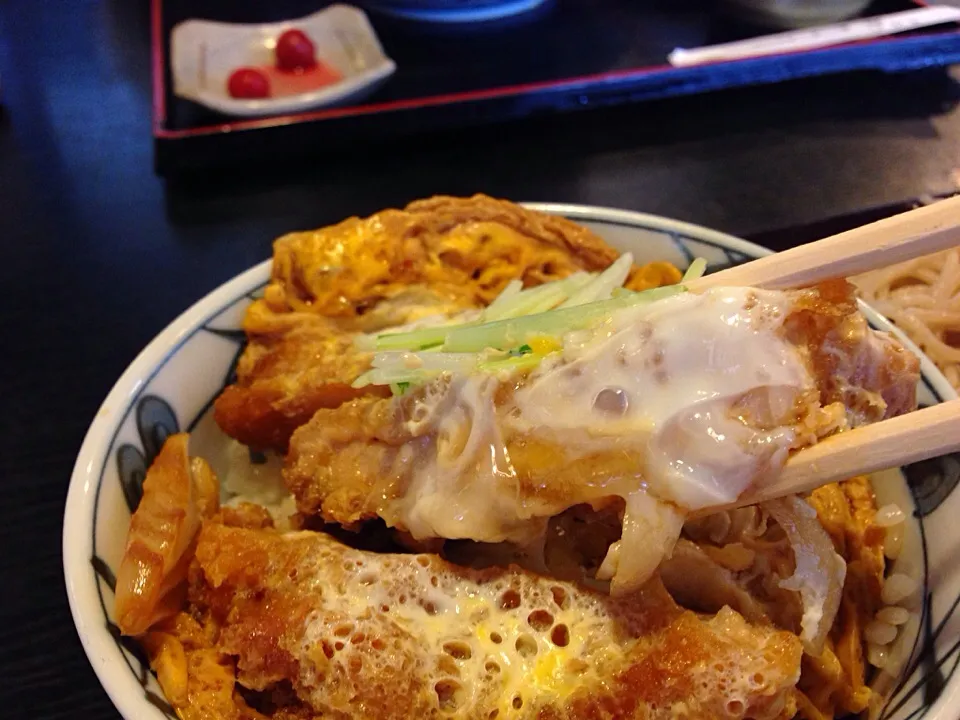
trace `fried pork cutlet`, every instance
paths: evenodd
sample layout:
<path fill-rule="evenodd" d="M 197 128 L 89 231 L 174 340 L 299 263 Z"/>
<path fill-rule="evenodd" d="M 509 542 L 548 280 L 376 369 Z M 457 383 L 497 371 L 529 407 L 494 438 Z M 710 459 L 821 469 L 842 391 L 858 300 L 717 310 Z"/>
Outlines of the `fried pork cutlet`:
<path fill-rule="evenodd" d="M 191 610 L 155 629 L 154 637 L 165 637 L 168 657 L 183 657 L 189 671 L 176 705 L 183 719 L 252 717 L 247 704 L 274 718 L 378 720 L 457 717 L 463 720 L 597 718 L 789 718 L 794 716 L 802 650 L 796 635 L 764 625 L 753 627 L 729 608 L 703 618 L 676 605 L 657 580 L 630 597 L 617 600 L 581 587 L 515 569 L 469 570 L 428 555 L 375 554 L 351 549 L 325 535 L 308 531 L 283 534 L 272 530 L 232 527 L 206 520 L 199 536 L 189 592 Z"/>
<path fill-rule="evenodd" d="M 275 241 L 272 276 L 263 298 L 252 303 L 243 322 L 249 343 L 237 367 L 237 382 L 226 388 L 215 404 L 215 419 L 227 434 L 254 448 L 285 451 L 291 432 L 308 420 L 319 408 L 334 408 L 348 400 L 377 390 L 353 390 L 349 384 L 368 367 L 370 356 L 355 349 L 349 334 L 376 331 L 434 317 L 447 317 L 486 306 L 511 280 L 521 279 L 527 287 L 562 278 L 580 270 L 604 270 L 619 255 L 594 233 L 565 219 L 529 210 L 514 204 L 479 195 L 471 198 L 438 197 L 413 203 L 403 210 L 387 210 L 365 219 L 352 218 L 329 228 L 286 235 Z M 635 268 L 626 286 L 637 290 L 678 281 L 680 273 L 666 262 Z"/>
<path fill-rule="evenodd" d="M 841 280 L 807 290 L 780 292 L 730 288 L 680 295 L 618 312 L 594 330 L 567 333 L 561 347 L 526 374 L 495 375 L 475 372 L 442 376 L 393 399 L 363 398 L 317 414 L 293 434 L 284 475 L 301 511 L 353 528 L 376 516 L 417 539 L 440 538 L 534 546 L 541 542 L 549 519 L 576 505 L 623 503 L 623 538 L 611 548 L 600 574 L 612 578 L 612 593 L 631 591 L 647 580 L 676 541 L 687 511 L 733 502 L 753 484 L 777 472 L 789 454 L 830 434 L 914 409 L 919 362 L 891 336 L 871 330 L 857 308 L 850 286 Z"/>

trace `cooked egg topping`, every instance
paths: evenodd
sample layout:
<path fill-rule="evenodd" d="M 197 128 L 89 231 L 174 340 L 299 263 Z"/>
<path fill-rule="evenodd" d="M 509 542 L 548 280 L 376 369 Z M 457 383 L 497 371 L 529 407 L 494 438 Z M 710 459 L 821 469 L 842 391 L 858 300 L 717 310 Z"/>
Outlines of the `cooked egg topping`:
<path fill-rule="evenodd" d="M 331 541 L 323 572 L 316 579 L 319 606 L 306 618 L 300 649 L 301 685 L 312 694 L 314 707 L 323 707 L 330 696 L 351 697 L 348 689 L 391 673 L 408 673 L 421 680 L 434 697 L 441 716 L 468 718 L 530 718 L 546 707 L 562 708 L 586 688 L 615 690 L 607 686 L 648 651 L 643 641 L 676 621 L 681 612 L 653 587 L 622 601 L 563 582 L 513 570 L 472 571 L 453 567 L 435 557 L 370 554 L 337 546 Z M 670 647 L 676 662 L 664 671 L 680 682 L 690 681 L 690 694 L 684 700 L 700 706 L 712 706 L 721 694 L 737 707 L 716 717 L 776 717 L 761 710 L 757 698 L 771 698 L 796 679 L 794 663 L 771 662 L 766 644 L 772 637 L 761 638 L 730 610 L 710 622 L 725 639 L 700 631 L 699 639 L 715 645 L 694 649 L 705 657 L 688 657 L 682 640 Z M 671 708 L 666 706 L 650 717 L 671 717 Z M 650 642 L 663 651 L 671 641 L 661 638 Z M 366 708 L 357 704 L 350 711 L 366 718 Z"/>
<path fill-rule="evenodd" d="M 517 416 L 507 415 L 509 423 L 522 431 L 553 435 L 571 455 L 633 446 L 643 448 L 647 466 L 641 469 L 643 481 L 657 497 L 689 510 L 734 501 L 756 477 L 759 464 L 787 451 L 796 438 L 785 421 L 792 418 L 794 401 L 815 384 L 794 346 L 777 334 L 791 304 L 787 294 L 746 288 L 725 288 L 698 294 L 684 293 L 648 305 L 620 310 L 598 328 L 566 335 L 562 352 L 546 360 L 516 396 Z M 735 404 L 750 392 L 762 391 L 774 408 L 772 428 L 754 429 L 736 410 Z"/>
<path fill-rule="evenodd" d="M 339 619 L 331 626 L 332 615 L 322 612 L 309 619 L 303 642 L 305 651 L 327 644 L 333 651 L 331 660 L 349 672 L 350 640 L 366 623 L 387 620 L 397 626 L 394 632 L 408 633 L 426 647 L 425 658 L 435 658 L 435 667 L 420 670 L 434 685 L 441 708 L 469 715 L 475 707 L 497 707 L 501 717 L 529 714 L 530 706 L 563 702 L 578 686 L 601 679 L 612 663 L 623 663 L 623 629 L 603 606 L 603 596 L 578 594 L 564 582 L 549 586 L 532 578 L 529 588 L 494 580 L 485 583 L 438 573 L 428 560 L 409 564 L 391 563 L 389 568 L 372 566 L 382 564 L 378 556 L 366 557 L 364 567 L 351 566 L 331 596 L 350 606 L 342 608 L 345 617 L 360 618 L 347 628 Z"/>
<path fill-rule="evenodd" d="M 688 511 L 734 501 L 747 487 L 779 468 L 799 441 L 794 430 L 801 400 L 817 388 L 798 351 L 779 333 L 792 301 L 786 293 L 745 288 L 721 288 L 699 294 L 679 293 L 654 302 L 626 306 L 593 324 L 561 335 L 556 341 L 534 336 L 524 339 L 548 353 L 529 374 L 450 372 L 425 385 L 404 411 L 406 430 L 419 441 L 406 447 L 409 484 L 401 495 L 386 499 L 379 513 L 392 525 L 404 527 L 418 538 L 435 537 L 533 545 L 541 542 L 547 519 L 573 505 L 619 497 L 624 500 L 623 537 L 611 550 L 600 576 L 612 579 L 614 592 L 627 591 L 644 582 L 671 550 Z M 581 463 L 584 470 L 575 483 L 537 475 L 550 462 L 561 472 L 564 464 Z M 531 444 L 547 448 L 535 462 L 529 456 Z M 529 451 L 525 462 L 517 460 L 521 445 Z M 435 362 L 429 353 L 419 354 L 425 363 Z"/>

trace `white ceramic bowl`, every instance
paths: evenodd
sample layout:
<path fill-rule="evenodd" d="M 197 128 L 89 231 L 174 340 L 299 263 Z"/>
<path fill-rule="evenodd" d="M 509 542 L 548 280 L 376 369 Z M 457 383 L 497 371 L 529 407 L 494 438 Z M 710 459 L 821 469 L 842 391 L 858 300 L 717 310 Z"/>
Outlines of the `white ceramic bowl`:
<path fill-rule="evenodd" d="M 870 4 L 871 0 L 725 0 L 732 10 L 749 19 L 780 29 L 798 28 L 842 21 L 860 13 Z"/>
<path fill-rule="evenodd" d="M 175 717 L 165 703 L 155 678 L 145 668 L 134 643 L 121 639 L 112 618 L 113 577 L 120 560 L 131 511 L 138 500 L 143 474 L 165 437 L 181 428 L 193 431 L 191 450 L 209 459 L 215 468 L 222 463 L 226 440 L 212 420 L 211 403 L 230 378 L 243 341 L 242 312 L 269 279 L 269 262 L 264 262 L 220 287 L 180 316 L 139 355 L 112 389 L 87 433 L 71 479 L 64 521 L 63 548 L 65 578 L 73 617 L 90 662 L 115 705 L 127 720 L 158 720 Z M 881 502 L 896 502 L 914 513 L 896 571 L 911 573 L 923 581 L 922 617 L 907 627 L 898 641 L 911 659 L 883 716 L 884 720 L 956 720 L 960 715 L 960 673 L 955 672 L 960 658 L 960 586 L 960 492 L 952 492 L 960 479 L 960 457 L 952 456 L 904 468 L 904 475 L 894 471 L 875 485 Z M 705 228 L 637 213 L 580 206 L 540 204 L 532 207 L 568 217 L 591 228 L 617 249 L 633 252 L 639 263 L 661 258 L 684 268 L 696 255 L 707 258 L 711 271 L 769 253 L 761 247 Z M 933 404 L 955 397 L 953 390 L 928 359 L 922 359 L 921 404 Z M 868 310 L 871 321 L 880 328 L 890 329 L 886 321 Z"/>

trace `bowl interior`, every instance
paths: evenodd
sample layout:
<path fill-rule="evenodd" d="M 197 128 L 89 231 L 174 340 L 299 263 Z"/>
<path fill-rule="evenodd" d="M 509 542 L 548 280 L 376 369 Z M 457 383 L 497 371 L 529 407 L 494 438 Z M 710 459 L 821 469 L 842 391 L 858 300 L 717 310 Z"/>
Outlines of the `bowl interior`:
<path fill-rule="evenodd" d="M 262 291 L 270 275 L 267 261 L 220 287 L 177 319 L 142 352 L 112 390 L 88 432 L 71 479 L 64 525 L 64 568 L 72 613 L 89 659 L 115 705 L 128 720 L 175 718 L 134 642 L 121 638 L 112 618 L 113 588 L 130 516 L 139 499 L 144 475 L 166 436 L 180 430 L 192 431 L 191 452 L 206 457 L 217 471 L 226 466 L 228 441 L 212 420 L 211 403 L 231 378 L 245 339 L 240 326 L 245 308 Z M 960 680 L 955 672 L 960 656 L 960 564 L 960 528 L 952 517 L 960 513 L 960 493 L 951 492 L 960 480 L 960 457 L 950 456 L 881 474 L 873 482 L 880 503 L 894 502 L 913 511 L 903 550 L 892 570 L 909 574 L 923 582 L 925 601 L 918 605 L 922 612 L 899 636 L 897 651 L 910 659 L 902 676 L 884 680 L 896 686 L 882 718 L 900 720 L 928 717 L 954 720 L 960 707 Z M 704 228 L 636 213 L 579 206 L 539 204 L 533 207 L 568 217 L 591 228 L 618 250 L 632 252 L 639 263 L 665 259 L 684 269 L 694 257 L 705 257 L 712 272 L 769 253 L 761 247 Z M 920 402 L 929 406 L 956 395 L 930 361 L 923 357 Z M 890 330 L 889 322 L 867 310 L 874 326 Z"/>

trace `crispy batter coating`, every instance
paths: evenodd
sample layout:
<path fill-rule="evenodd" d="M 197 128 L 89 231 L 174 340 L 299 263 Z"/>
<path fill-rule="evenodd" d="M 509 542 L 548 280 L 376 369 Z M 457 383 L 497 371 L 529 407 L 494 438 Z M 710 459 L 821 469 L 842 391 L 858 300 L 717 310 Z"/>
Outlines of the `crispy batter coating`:
<path fill-rule="evenodd" d="M 245 323 L 251 338 L 237 366 L 238 383 L 226 387 L 215 403 L 215 419 L 226 433 L 253 447 L 263 449 L 284 449 L 293 431 L 305 422 L 320 408 L 334 408 L 363 394 L 385 396 L 390 394 L 385 388 L 371 387 L 359 392 L 349 385 L 369 367 L 369 354 L 356 351 L 351 335 L 342 332 L 332 321 L 316 315 L 300 312 L 276 315 L 271 313 L 261 301 L 256 301 L 248 311 Z M 253 333 L 255 327 L 266 332 L 260 334 Z"/>
<path fill-rule="evenodd" d="M 321 408 L 333 408 L 361 394 L 348 386 L 368 366 L 369 356 L 355 348 L 348 334 L 375 331 L 438 315 L 450 315 L 487 305 L 512 279 L 521 279 L 527 287 L 558 279 L 580 270 L 601 271 L 619 255 L 594 233 L 563 218 L 531 211 L 512 203 L 478 195 L 471 198 L 438 197 L 413 203 L 403 210 L 387 210 L 365 219 L 351 218 L 329 228 L 285 235 L 275 242 L 272 276 L 263 298 L 252 303 L 243 322 L 249 343 L 237 368 L 237 382 L 226 389 L 215 405 L 215 419 L 227 434 L 254 448 L 285 450 L 291 433 Z M 678 281 L 680 273 L 667 262 L 635 268 L 626 286 L 636 290 Z"/>
<path fill-rule="evenodd" d="M 203 523 L 191 576 L 191 610 L 158 629 L 164 643 L 180 643 L 188 666 L 186 679 L 172 671 L 158 672 L 166 694 L 185 720 L 252 717 L 251 705 L 272 718 L 442 718 L 487 719 L 494 716 L 521 718 L 788 718 L 793 716 L 801 647 L 795 635 L 765 626 L 751 627 L 733 610 L 702 618 L 677 606 L 657 581 L 628 599 L 617 601 L 569 583 L 542 578 L 518 569 L 467 570 L 426 555 L 385 555 L 353 550 L 318 532 L 290 533 L 228 526 L 216 519 Z M 226 680 L 235 667 L 235 684 Z"/>
<path fill-rule="evenodd" d="M 303 514 L 321 514 L 326 521 L 351 527 L 378 516 L 403 531 L 408 489 L 417 487 L 412 476 L 416 460 L 441 451 L 441 439 L 447 448 L 458 448 L 467 442 L 471 423 L 463 422 L 456 438 L 447 426 L 410 423 L 418 408 L 418 390 L 395 399 L 359 398 L 334 409 L 322 410 L 293 434 L 283 476 Z M 918 368 L 918 360 L 892 339 L 871 333 L 857 309 L 848 284 L 830 283 L 794 294 L 794 309 L 785 321 L 783 332 L 807 359 L 819 389 L 819 396 L 797 411 L 796 426 L 816 439 L 833 431 L 836 413 L 824 411 L 828 407 L 848 415 L 855 424 L 879 420 L 914 408 Z M 615 494 L 608 489 L 615 478 L 632 477 L 644 464 L 640 449 L 619 446 L 615 452 L 569 455 L 551 439 L 534 432 L 510 436 L 504 428 L 503 441 L 511 472 L 495 474 L 496 490 L 488 500 L 491 508 L 504 497 L 515 498 L 528 517 L 553 516 L 579 503 L 594 503 Z M 512 384 L 500 386 L 495 399 L 500 415 L 509 414 Z M 466 478 L 472 471 L 480 478 L 479 462 L 461 467 Z M 423 393 L 442 393 L 442 389 L 428 387 Z M 488 537 L 467 536 L 474 540 L 491 541 Z M 455 486 L 456 478 L 443 480 Z M 485 474 L 477 482 L 489 482 Z"/>
<path fill-rule="evenodd" d="M 793 313 L 786 320 L 784 328 L 789 339 L 797 346 L 806 348 L 809 363 L 818 383 L 823 404 L 839 401 L 856 414 L 857 424 L 893 417 L 916 409 L 916 387 L 919 380 L 919 359 L 891 335 L 871 331 L 864 316 L 859 310 L 854 287 L 843 278 L 822 282 L 811 292 L 799 293 Z"/>

